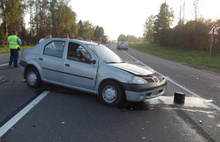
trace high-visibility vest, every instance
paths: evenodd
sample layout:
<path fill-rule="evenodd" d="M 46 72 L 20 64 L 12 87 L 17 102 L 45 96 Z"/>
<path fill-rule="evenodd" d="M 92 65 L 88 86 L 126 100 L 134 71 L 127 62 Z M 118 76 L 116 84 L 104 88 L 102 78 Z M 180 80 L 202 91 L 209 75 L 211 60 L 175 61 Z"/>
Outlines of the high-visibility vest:
<path fill-rule="evenodd" d="M 9 48 L 12 49 L 17 49 L 19 46 L 17 39 L 18 41 L 18 37 L 16 35 L 12 35 L 8 37 Z"/>

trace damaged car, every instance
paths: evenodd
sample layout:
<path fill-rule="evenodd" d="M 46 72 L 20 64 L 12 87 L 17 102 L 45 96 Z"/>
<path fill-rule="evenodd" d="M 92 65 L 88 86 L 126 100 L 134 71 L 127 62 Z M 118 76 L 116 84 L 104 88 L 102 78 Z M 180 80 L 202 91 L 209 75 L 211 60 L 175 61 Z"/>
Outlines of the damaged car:
<path fill-rule="evenodd" d="M 127 63 L 121 59 L 118 55 L 105 46 L 101 44 L 85 41 L 71 39 L 57 38 L 50 38 L 52 39 L 47 39 L 31 48 L 23 50 L 19 65 L 19 69 L 25 79 L 28 86 L 32 88 L 39 87 L 43 81 L 44 82 L 62 86 L 86 92 L 97 95 L 101 102 L 110 106 L 118 106 L 123 101 L 141 102 L 145 100 L 157 97 L 164 94 L 166 88 L 167 82 L 163 77 L 156 75 L 154 70 L 150 68 Z"/>

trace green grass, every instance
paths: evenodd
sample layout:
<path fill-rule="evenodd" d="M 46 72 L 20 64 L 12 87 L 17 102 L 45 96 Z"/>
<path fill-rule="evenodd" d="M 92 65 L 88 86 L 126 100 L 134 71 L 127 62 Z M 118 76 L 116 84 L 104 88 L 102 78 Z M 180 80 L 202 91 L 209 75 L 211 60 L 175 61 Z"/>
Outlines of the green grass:
<path fill-rule="evenodd" d="M 197 68 L 202 69 L 210 70 L 215 72 L 220 73 L 220 53 L 214 53 L 213 51 L 210 59 L 210 63 L 208 66 L 208 61 L 209 51 L 208 51 L 188 50 L 176 48 L 161 47 L 157 44 L 145 43 L 135 43 L 133 44 L 129 43 L 129 47 L 131 47 L 140 51 L 147 53 L 166 59 L 181 63 L 181 64 L 185 64 L 185 65 Z M 0 53 L 9 53 L 10 51 L 8 47 L 0 47 Z M 26 48 L 30 48 L 33 46 L 21 46 L 21 50 L 25 49 Z"/>
<path fill-rule="evenodd" d="M 0 53 L 9 53 L 10 51 L 11 50 L 7 47 L 0 47 Z M 20 50 L 22 50 L 26 48 L 31 48 L 33 46 L 20 46 Z"/>
<path fill-rule="evenodd" d="M 129 44 L 129 47 L 131 47 L 140 51 L 147 53 L 166 59 L 181 63 L 192 67 L 214 71 L 218 73 L 220 73 L 220 53 L 212 53 L 210 60 L 210 64 L 208 64 L 209 51 L 188 50 L 185 49 L 175 48 L 161 47 L 157 44 L 147 43 L 136 43 L 132 44 Z"/>

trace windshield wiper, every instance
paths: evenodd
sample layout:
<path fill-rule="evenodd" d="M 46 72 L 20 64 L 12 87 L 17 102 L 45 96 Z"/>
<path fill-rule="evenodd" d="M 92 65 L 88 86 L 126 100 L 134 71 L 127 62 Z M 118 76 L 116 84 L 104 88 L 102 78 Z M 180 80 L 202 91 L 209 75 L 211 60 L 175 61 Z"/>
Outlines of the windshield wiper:
<path fill-rule="evenodd" d="M 123 61 L 119 62 L 105 62 L 105 63 L 109 64 L 122 63 L 126 63 Z"/>
<path fill-rule="evenodd" d="M 111 64 L 118 63 L 120 62 L 106 62 L 104 63 Z"/>

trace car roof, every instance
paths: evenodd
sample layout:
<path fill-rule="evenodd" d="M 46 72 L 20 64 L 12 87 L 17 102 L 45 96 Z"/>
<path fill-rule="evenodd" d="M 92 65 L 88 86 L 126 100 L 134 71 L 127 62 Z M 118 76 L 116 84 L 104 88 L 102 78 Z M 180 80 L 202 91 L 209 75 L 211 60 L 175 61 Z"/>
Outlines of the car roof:
<path fill-rule="evenodd" d="M 96 44 L 97 46 L 97 43 L 88 41 L 80 40 L 74 39 L 60 38 L 51 38 L 47 40 L 49 42 L 53 40 L 57 40 L 70 41 L 81 43 L 86 44 Z"/>

